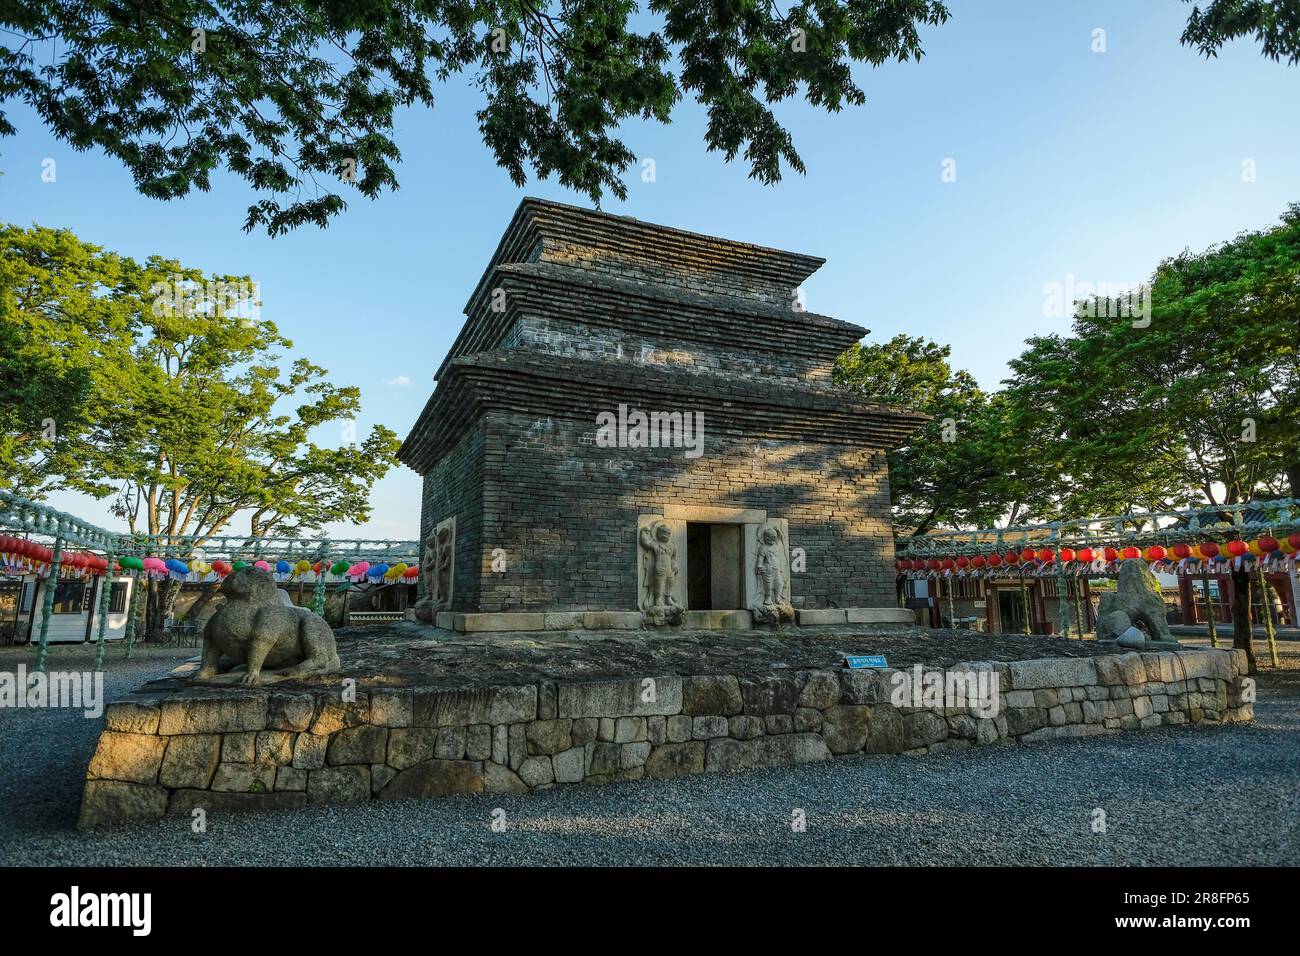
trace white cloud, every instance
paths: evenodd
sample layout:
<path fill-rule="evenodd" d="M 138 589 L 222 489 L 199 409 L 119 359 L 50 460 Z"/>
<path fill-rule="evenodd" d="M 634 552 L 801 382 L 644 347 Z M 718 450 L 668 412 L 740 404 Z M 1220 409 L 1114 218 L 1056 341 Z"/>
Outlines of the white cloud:
<path fill-rule="evenodd" d="M 392 386 L 405 387 L 409 386 L 411 384 L 411 380 L 408 376 L 400 375 L 391 380 L 387 383 Z"/>

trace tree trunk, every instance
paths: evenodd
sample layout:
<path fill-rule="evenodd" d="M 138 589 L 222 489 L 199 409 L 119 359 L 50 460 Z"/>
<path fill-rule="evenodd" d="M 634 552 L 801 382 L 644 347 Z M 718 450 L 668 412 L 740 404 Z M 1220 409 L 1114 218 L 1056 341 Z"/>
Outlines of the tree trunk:
<path fill-rule="evenodd" d="M 150 581 L 149 588 L 146 621 L 146 640 L 153 643 L 162 642 L 166 619 L 173 613 L 180 589 L 179 582 L 167 579 L 162 581 Z"/>
<path fill-rule="evenodd" d="M 1253 644 L 1253 623 L 1251 619 L 1251 593 L 1254 587 L 1251 574 L 1243 568 L 1234 567 L 1231 576 L 1233 587 L 1232 601 L 1233 641 L 1234 648 L 1246 650 L 1248 665 L 1248 673 L 1255 674 L 1257 670 Z"/>
<path fill-rule="evenodd" d="M 1290 494 L 1292 498 L 1300 498 L 1300 462 L 1285 465 L 1285 471 L 1290 489 Z"/>

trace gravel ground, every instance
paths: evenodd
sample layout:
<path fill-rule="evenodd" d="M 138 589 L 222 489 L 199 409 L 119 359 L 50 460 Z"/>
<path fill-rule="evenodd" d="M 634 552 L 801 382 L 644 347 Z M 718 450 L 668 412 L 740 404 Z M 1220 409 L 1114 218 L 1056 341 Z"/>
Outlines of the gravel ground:
<path fill-rule="evenodd" d="M 807 864 L 1300 865 L 1300 687 L 1265 676 L 1253 726 L 1168 729 L 1023 747 L 1000 747 L 925 758 L 873 756 L 784 769 L 599 786 L 560 787 L 525 797 L 493 796 L 210 818 L 207 834 L 192 834 L 188 818 L 167 819 L 87 835 L 73 829 L 86 764 L 100 724 L 68 712 L 0 711 L 0 863 L 11 865 L 369 865 L 803 865 Z M 110 700 L 165 672 L 193 650 L 147 652 L 132 662 L 114 661 L 107 682 Z M 793 832 L 790 819 L 797 808 L 806 813 L 807 832 Z M 1095 808 L 1106 811 L 1107 833 L 1091 831 Z M 493 832 L 492 814 L 504 812 L 505 831 Z M 71 656 L 52 661 L 51 667 L 71 667 Z M 0 667 L 14 666 L 6 653 Z"/>

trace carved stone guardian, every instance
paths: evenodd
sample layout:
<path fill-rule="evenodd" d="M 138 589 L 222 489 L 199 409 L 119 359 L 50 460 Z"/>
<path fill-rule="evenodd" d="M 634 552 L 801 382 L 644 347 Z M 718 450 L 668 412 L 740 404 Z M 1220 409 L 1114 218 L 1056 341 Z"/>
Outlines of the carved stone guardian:
<path fill-rule="evenodd" d="M 641 597 L 640 608 L 648 625 L 657 626 L 682 623 L 684 608 L 674 592 L 677 586 L 677 551 L 672 528 L 666 520 L 659 519 L 640 527 L 637 539 L 641 550 Z"/>
<path fill-rule="evenodd" d="M 795 615 L 790 596 L 790 569 L 789 550 L 785 535 L 784 523 L 774 520 L 764 524 L 757 529 L 754 540 L 752 566 L 754 599 L 749 606 L 756 622 L 775 624 L 793 620 Z"/>
<path fill-rule="evenodd" d="M 456 520 L 454 515 L 437 524 L 426 540 L 420 566 L 420 575 L 425 597 L 414 607 L 417 619 L 432 624 L 436 612 L 451 609 L 454 578 L 455 541 Z"/>

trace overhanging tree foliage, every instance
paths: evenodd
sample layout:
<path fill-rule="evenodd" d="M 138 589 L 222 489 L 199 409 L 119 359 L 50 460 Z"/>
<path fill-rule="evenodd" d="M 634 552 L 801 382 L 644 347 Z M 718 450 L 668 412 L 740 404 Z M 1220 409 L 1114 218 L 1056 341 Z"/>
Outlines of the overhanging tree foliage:
<path fill-rule="evenodd" d="M 921 58 L 921 29 L 946 22 L 950 14 L 939 0 L 801 0 L 783 7 L 765 0 L 584 0 L 282 0 L 29 0 L 0 6 L 0 136 L 17 132 L 1 107 L 11 99 L 29 103 L 54 133 L 78 149 L 100 148 L 130 169 L 142 194 L 164 200 L 211 188 L 213 174 L 226 170 L 247 181 L 260 197 L 247 211 L 245 226 L 279 234 L 308 222 L 323 226 L 344 208 L 348 189 L 371 199 L 397 187 L 394 114 L 402 106 L 434 106 L 434 83 L 468 73 L 484 97 L 477 118 L 484 141 L 517 186 L 532 172 L 599 200 L 606 192 L 625 197 L 622 175 L 637 157 L 621 136 L 620 124 L 637 119 L 667 122 L 682 97 L 693 96 L 709 113 L 705 144 L 731 161 L 742 155 L 752 177 L 774 184 L 785 166 L 803 172 L 803 161 L 772 107 L 797 96 L 830 113 L 866 102 L 850 68 Z M 1212 56 L 1228 38 L 1255 35 L 1267 55 L 1295 61 L 1299 47 L 1295 0 L 1215 0 L 1194 8 L 1182 41 Z"/>
<path fill-rule="evenodd" d="M 144 194 L 163 200 L 210 188 L 212 174 L 223 167 L 245 179 L 263 196 L 248 211 L 246 226 L 278 234 L 309 221 L 323 226 L 346 205 L 336 188 L 342 180 L 370 199 L 396 187 L 393 112 L 404 105 L 434 106 L 434 83 L 469 71 L 486 100 L 477 118 L 485 142 L 516 184 L 523 185 L 529 168 L 599 200 L 605 192 L 626 194 L 620 175 L 636 158 L 618 134 L 618 124 L 637 117 L 665 122 L 683 94 L 692 95 L 708 109 L 707 146 L 731 159 L 743 153 L 753 177 L 774 183 L 784 163 L 801 170 L 802 162 L 770 106 L 803 91 L 808 102 L 831 111 L 866 100 L 850 73 L 850 63 L 920 58 L 919 27 L 946 21 L 947 11 L 939 0 L 803 0 L 782 12 L 773 4 L 748 0 L 650 0 L 647 19 L 633 0 L 487 0 L 291 0 L 279 4 L 230 0 L 46 0 L 2 8 L 0 25 L 18 35 L 0 50 L 0 102 L 19 97 L 32 105 L 52 131 L 78 148 L 98 147 L 127 165 Z M 15 132 L 0 113 L 0 135 Z"/>

